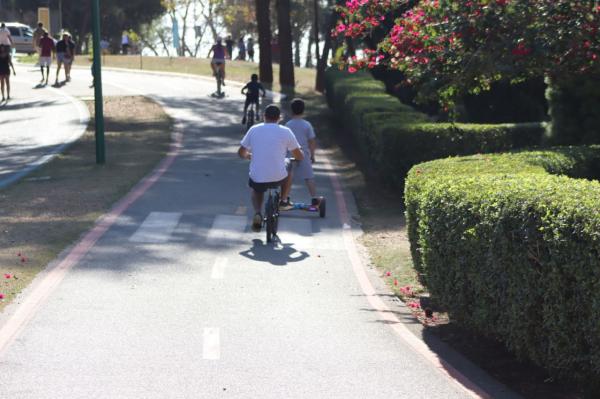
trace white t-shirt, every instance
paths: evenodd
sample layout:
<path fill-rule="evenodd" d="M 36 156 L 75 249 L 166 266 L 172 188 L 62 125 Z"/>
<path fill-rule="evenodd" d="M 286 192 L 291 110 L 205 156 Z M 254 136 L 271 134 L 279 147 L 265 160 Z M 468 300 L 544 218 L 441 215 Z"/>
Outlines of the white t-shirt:
<path fill-rule="evenodd" d="M 11 45 L 11 37 L 10 32 L 8 28 L 0 28 L 0 45 L 4 45 L 9 46 Z"/>
<path fill-rule="evenodd" d="M 285 127 L 275 123 L 262 123 L 254 126 L 249 130 L 241 141 L 241 145 L 252 152 L 252 158 L 250 164 L 250 178 L 255 182 L 260 183 L 279 182 L 288 176 L 285 160 L 288 152 L 300 148 L 299 144 L 291 130 Z"/>
<path fill-rule="evenodd" d="M 309 140 L 317 138 L 316 137 L 313 127 L 307 120 L 299 118 L 289 120 L 286 125 L 292 131 L 297 140 L 299 144 L 302 148 L 305 154 L 310 154 L 309 144 Z"/>

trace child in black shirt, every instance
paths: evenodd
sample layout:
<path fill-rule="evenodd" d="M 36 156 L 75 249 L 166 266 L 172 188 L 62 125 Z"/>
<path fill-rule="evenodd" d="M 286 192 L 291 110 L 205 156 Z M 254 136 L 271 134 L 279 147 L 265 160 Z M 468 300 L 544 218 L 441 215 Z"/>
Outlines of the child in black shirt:
<path fill-rule="evenodd" d="M 248 107 L 252 104 L 256 104 L 256 108 L 258 112 L 259 102 L 259 96 L 262 91 L 262 97 L 265 97 L 266 93 L 265 89 L 262 85 L 258 80 L 258 75 L 254 73 L 251 77 L 251 81 L 247 83 L 244 87 L 241 92 L 246 95 L 246 99 L 244 107 L 244 116 L 241 124 L 246 124 L 246 115 Z M 257 119 L 258 119 L 259 115 L 257 111 Z"/>

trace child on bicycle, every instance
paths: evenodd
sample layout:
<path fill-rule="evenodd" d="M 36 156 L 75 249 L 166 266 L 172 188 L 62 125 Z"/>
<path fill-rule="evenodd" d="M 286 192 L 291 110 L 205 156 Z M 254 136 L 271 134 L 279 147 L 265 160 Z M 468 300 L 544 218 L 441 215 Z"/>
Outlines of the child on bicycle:
<path fill-rule="evenodd" d="M 291 103 L 292 118 L 286 125 L 293 133 L 301 147 L 304 154 L 304 160 L 294 162 L 292 171 L 293 175 L 298 177 L 304 180 L 311 196 L 313 205 L 319 204 L 316 187 L 314 180 L 314 175 L 312 165 L 315 161 L 316 141 L 316 136 L 313 127 L 310 122 L 304 119 L 305 104 L 303 100 L 296 98 Z"/>
<path fill-rule="evenodd" d="M 258 120 L 259 114 L 258 110 L 259 104 L 259 96 L 262 91 L 262 97 L 265 97 L 266 93 L 265 89 L 262 85 L 258 80 L 258 74 L 251 74 L 251 81 L 249 82 L 242 88 L 241 93 L 246 95 L 246 99 L 244 107 L 244 114 L 242 124 L 246 124 L 246 118 L 248 107 L 252 104 L 256 104 L 256 116 Z"/>

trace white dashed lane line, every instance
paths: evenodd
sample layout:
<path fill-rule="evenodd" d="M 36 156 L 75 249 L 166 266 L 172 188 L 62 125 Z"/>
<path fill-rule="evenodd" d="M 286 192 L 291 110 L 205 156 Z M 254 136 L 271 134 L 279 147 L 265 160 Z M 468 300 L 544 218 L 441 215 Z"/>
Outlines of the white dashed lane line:
<path fill-rule="evenodd" d="M 244 241 L 244 234 L 247 223 L 247 216 L 235 215 L 217 215 L 209 232 L 207 238 L 207 243 L 210 245 L 221 245 L 233 242 Z"/>
<path fill-rule="evenodd" d="M 220 332 L 219 328 L 205 328 L 203 335 L 203 359 L 208 360 L 219 360 L 221 355 L 220 344 Z"/>
<path fill-rule="evenodd" d="M 219 280 L 224 278 L 224 274 L 228 261 L 228 259 L 224 257 L 217 257 L 213 266 L 211 277 L 213 279 Z"/>

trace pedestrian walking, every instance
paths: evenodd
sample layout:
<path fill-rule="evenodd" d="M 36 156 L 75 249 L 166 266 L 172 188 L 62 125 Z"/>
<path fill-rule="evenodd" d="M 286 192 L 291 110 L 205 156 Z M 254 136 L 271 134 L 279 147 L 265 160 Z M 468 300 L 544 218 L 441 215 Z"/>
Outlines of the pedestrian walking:
<path fill-rule="evenodd" d="M 38 54 L 38 58 L 39 57 L 41 56 L 41 52 L 40 41 L 42 38 L 45 31 L 44 27 L 42 22 L 39 22 L 37 28 L 34 30 L 32 39 L 32 43 L 34 51 Z"/>
<path fill-rule="evenodd" d="M 227 51 L 229 60 L 233 58 L 233 50 L 234 40 L 233 40 L 231 35 L 230 35 L 226 38 L 225 43 L 225 44 Z"/>
<path fill-rule="evenodd" d="M 255 53 L 254 50 L 254 39 L 251 37 L 249 37 L 247 41 L 247 50 L 249 61 L 253 62 L 255 61 L 254 58 Z"/>
<path fill-rule="evenodd" d="M 240 60 L 245 61 L 246 59 L 246 48 L 243 36 L 239 38 L 238 45 L 238 55 L 237 59 Z"/>
<path fill-rule="evenodd" d="M 6 27 L 5 23 L 1 23 L 0 26 L 0 45 L 11 47 L 13 46 L 13 42 L 11 34 L 9 29 Z"/>
<path fill-rule="evenodd" d="M 40 56 L 39 61 L 42 78 L 40 84 L 48 84 L 51 62 L 52 64 L 52 57 L 56 50 L 54 39 L 52 39 L 47 31 L 45 31 L 42 36 L 39 43 L 40 49 Z M 46 74 L 44 77 L 44 67 L 46 70 Z"/>
<path fill-rule="evenodd" d="M 130 39 L 129 34 L 127 31 L 123 31 L 122 36 L 121 43 L 122 49 L 122 53 L 123 55 L 127 55 L 129 53 L 130 43 Z"/>
<path fill-rule="evenodd" d="M 64 32 L 61 39 L 56 45 L 57 68 L 55 86 L 58 86 L 59 75 L 62 65 L 64 65 L 65 73 L 65 82 L 70 82 L 70 73 L 75 53 L 75 43 L 71 40 L 71 36 L 68 32 Z"/>
<path fill-rule="evenodd" d="M 0 89 L 2 96 L 2 101 L 8 101 L 10 98 L 10 74 L 11 68 L 14 75 L 16 75 L 16 72 L 12 63 L 11 55 L 9 46 L 0 45 Z M 6 98 L 5 95 L 5 86 L 6 88 Z"/>

